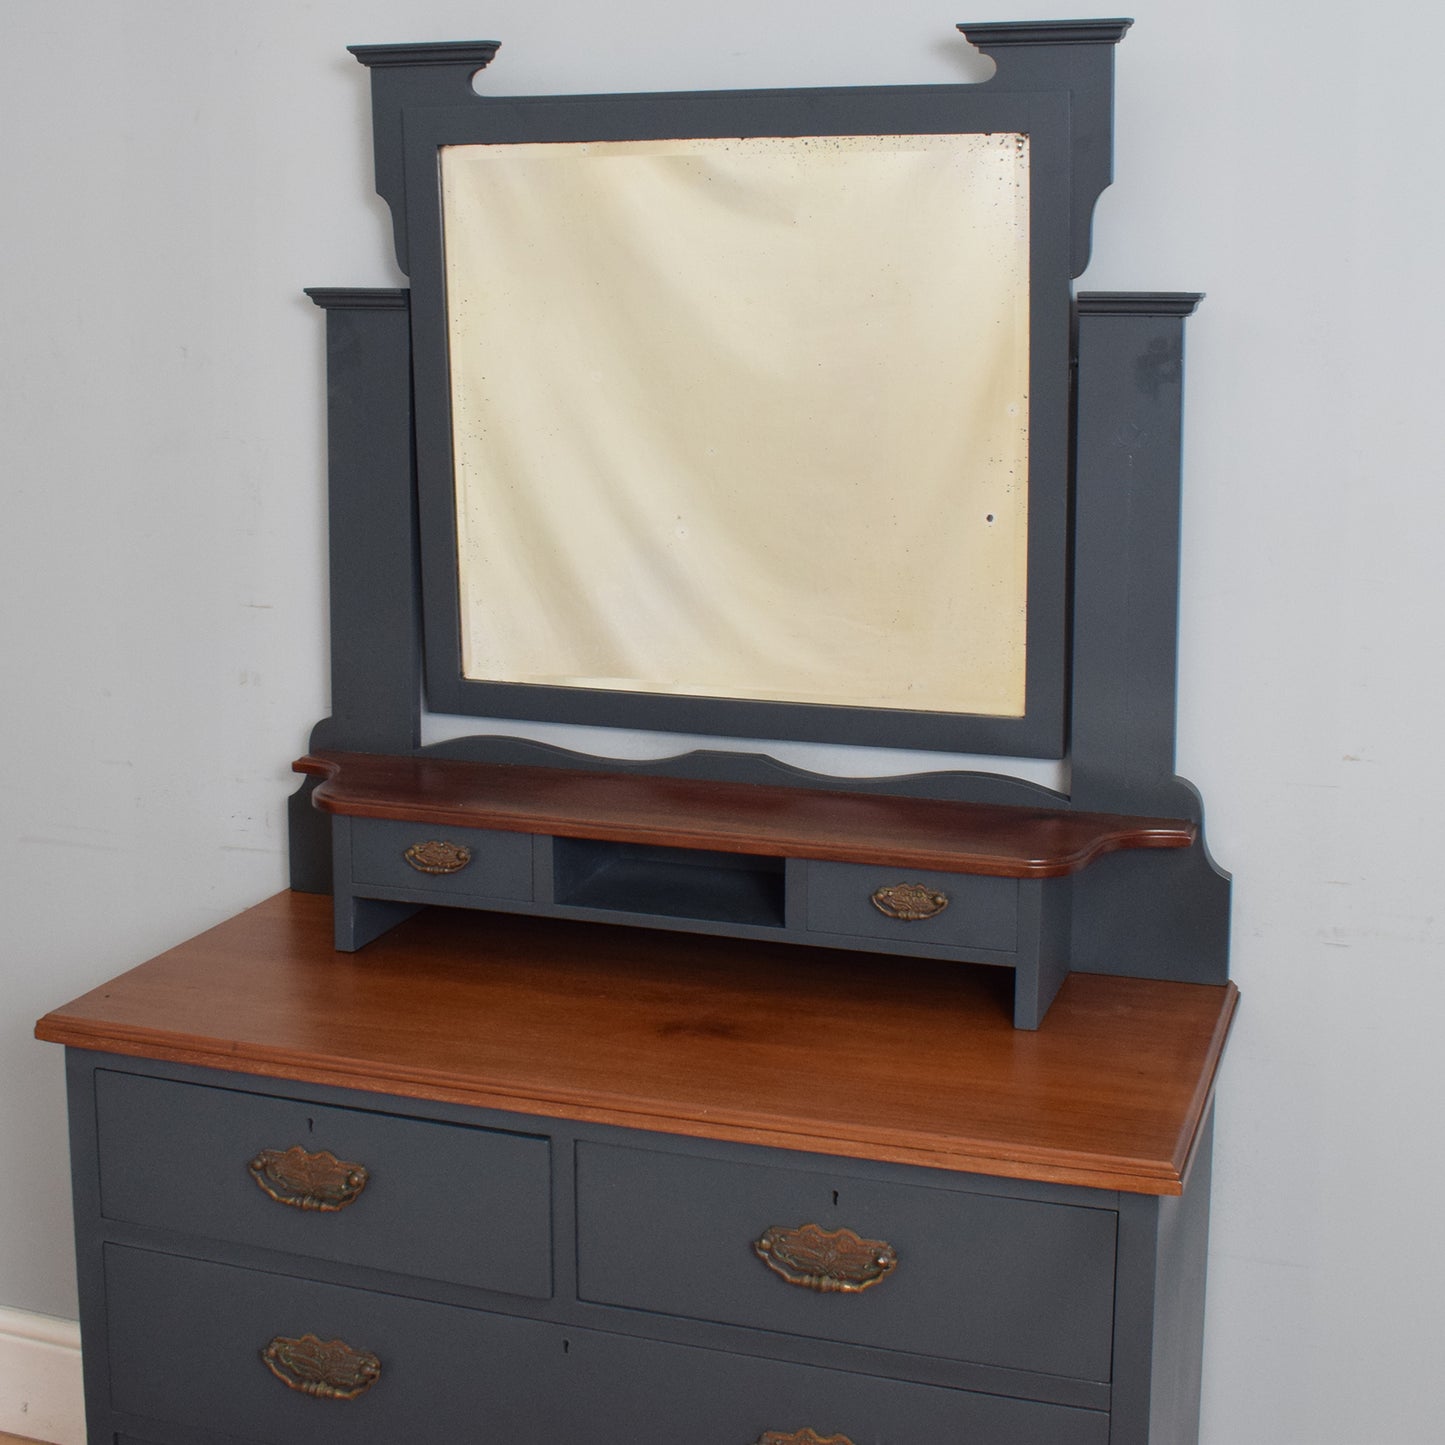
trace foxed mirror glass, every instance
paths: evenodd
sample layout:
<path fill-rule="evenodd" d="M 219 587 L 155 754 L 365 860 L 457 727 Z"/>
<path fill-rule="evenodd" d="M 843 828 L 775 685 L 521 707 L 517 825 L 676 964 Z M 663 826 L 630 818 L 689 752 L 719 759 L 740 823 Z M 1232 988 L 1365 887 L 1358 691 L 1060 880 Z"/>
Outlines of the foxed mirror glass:
<path fill-rule="evenodd" d="M 1025 715 L 1029 596 L 1030 148 L 1027 134 L 1010 133 L 715 137 L 441 146 L 440 157 L 461 674 L 468 681 L 1012 718 Z"/>

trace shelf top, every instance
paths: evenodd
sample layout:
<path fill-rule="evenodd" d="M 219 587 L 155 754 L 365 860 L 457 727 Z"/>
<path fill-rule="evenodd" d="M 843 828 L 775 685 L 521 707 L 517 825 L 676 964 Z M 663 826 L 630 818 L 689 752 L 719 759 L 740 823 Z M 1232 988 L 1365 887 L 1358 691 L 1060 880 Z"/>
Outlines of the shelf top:
<path fill-rule="evenodd" d="M 1105 814 L 617 773 L 346 752 L 318 752 L 297 760 L 294 770 L 324 777 L 312 800 L 324 812 L 349 816 L 408 820 L 440 827 L 470 827 L 771 856 L 866 863 L 1018 878 L 1049 878 L 1074 873 L 1107 853 L 1123 849 L 1189 847 L 1198 831 L 1189 820 Z"/>
<path fill-rule="evenodd" d="M 1039 1032 L 1012 1028 L 1008 970 L 448 909 L 425 910 L 354 956 L 332 952 L 330 898 L 282 893 L 43 1017 L 36 1036 L 71 1047 L 401 1096 L 812 1152 L 1147 1194 L 1180 1193 L 1238 997 L 1234 987 L 1072 974 Z"/>

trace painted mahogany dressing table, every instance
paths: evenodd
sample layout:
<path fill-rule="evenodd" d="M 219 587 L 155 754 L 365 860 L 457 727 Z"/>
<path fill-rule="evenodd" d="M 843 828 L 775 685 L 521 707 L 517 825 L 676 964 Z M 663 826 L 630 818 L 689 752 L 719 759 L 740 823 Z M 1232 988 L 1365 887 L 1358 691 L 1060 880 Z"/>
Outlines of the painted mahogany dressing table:
<path fill-rule="evenodd" d="M 1229 882 L 1207 856 L 1199 795 L 1173 772 L 1182 331 L 1194 294 L 1072 294 L 1110 162 L 1113 54 L 1128 21 L 959 27 L 999 68 L 978 86 L 494 99 L 473 89 L 496 44 L 356 47 L 372 74 L 378 187 L 391 206 L 408 291 L 313 291 L 328 320 L 333 714 L 315 728 L 291 811 L 293 888 L 48 1015 L 36 1032 L 66 1046 L 91 1445 L 507 1440 L 805 1445 L 1182 1445 L 1197 1438 L 1213 1085 L 1237 995 L 1227 980 Z M 1065 761 L 1066 791 L 978 770 L 860 779 L 806 772 L 748 750 L 631 763 L 488 734 L 422 744 L 422 687 L 431 712 Z M 810 293 L 767 349 L 889 333 L 826 377 L 827 426 L 793 435 L 807 398 L 780 372 L 781 420 L 749 412 L 752 434 L 787 433 L 774 456 L 726 451 L 755 376 L 713 371 L 756 286 L 769 312 Z M 877 392 L 918 292 L 958 323 L 916 332 L 934 370 L 983 400 L 904 419 L 902 435 L 945 434 L 902 455 Z M 684 307 L 627 352 L 604 302 L 647 265 L 651 296 L 664 296 L 714 228 L 728 236 Z M 689 583 L 737 564 L 796 622 L 781 669 L 719 595 Z M 960 563 L 931 608 L 898 590 L 919 533 L 904 495 L 934 487 L 923 521 Z M 820 485 L 840 512 L 796 546 L 716 504 L 753 486 L 806 518 Z M 907 473 L 846 517 L 850 459 L 882 438 Z M 931 207 L 959 233 L 901 282 L 896 253 Z M 669 404 L 624 415 L 633 370 L 661 388 L 691 355 L 706 357 Z M 835 632 L 874 632 L 892 617 L 890 647 L 830 666 Z M 911 198 L 903 226 L 870 233 L 879 185 Z M 632 648 L 677 614 L 686 623 L 675 657 Z M 847 263 L 822 287 L 805 283 L 836 244 Z M 864 418 L 840 452 L 829 434 L 844 411 Z M 629 258 L 603 278 L 598 253 Z"/>
<path fill-rule="evenodd" d="M 1002 974 L 919 960 L 890 975 L 870 955 L 438 909 L 413 919 L 352 958 L 333 955 L 326 899 L 294 893 L 273 899 L 47 1016 L 39 1034 L 70 1049 L 76 1202 L 92 1437 L 163 1445 L 478 1440 L 919 1442 L 958 1438 L 1000 1445 L 1096 1445 L 1191 1439 L 1198 1407 L 1212 1085 L 1235 1000 L 1234 988 L 1073 974 L 1040 1031 L 1015 1030 Z"/>

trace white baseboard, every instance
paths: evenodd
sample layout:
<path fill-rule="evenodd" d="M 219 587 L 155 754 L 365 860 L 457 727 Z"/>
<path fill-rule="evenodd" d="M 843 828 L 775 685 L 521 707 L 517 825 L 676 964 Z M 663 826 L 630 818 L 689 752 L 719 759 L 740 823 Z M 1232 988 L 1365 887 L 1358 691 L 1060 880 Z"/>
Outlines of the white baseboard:
<path fill-rule="evenodd" d="M 76 1323 L 0 1306 L 0 1431 L 59 1445 L 85 1445 L 84 1411 L 79 1327 Z"/>

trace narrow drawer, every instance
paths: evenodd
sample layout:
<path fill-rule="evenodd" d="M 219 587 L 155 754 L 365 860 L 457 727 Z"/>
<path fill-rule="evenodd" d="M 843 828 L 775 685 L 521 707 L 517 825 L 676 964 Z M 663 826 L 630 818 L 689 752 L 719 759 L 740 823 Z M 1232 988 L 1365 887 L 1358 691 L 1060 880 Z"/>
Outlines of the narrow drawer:
<path fill-rule="evenodd" d="M 1002 952 L 1014 952 L 1018 942 L 1019 882 L 1013 879 L 813 861 L 807 864 L 806 926 L 810 931 L 875 938 L 907 944 L 927 943 Z M 927 917 L 894 915 L 927 912 Z"/>
<path fill-rule="evenodd" d="M 873 1180 L 839 1173 L 736 1164 L 637 1149 L 580 1143 L 577 1153 L 579 1295 L 588 1301 L 1097 1382 L 1110 1378 L 1116 1224 L 1114 1211 Z M 843 1230 L 892 1250 L 897 1265 L 857 1293 L 796 1283 L 761 1258 L 755 1247 L 768 1230 L 798 1231 L 809 1224 L 830 1235 Z M 784 1240 L 783 1252 L 808 1248 L 805 1236 Z M 842 1236 L 822 1248 L 852 1250 Z M 846 1262 L 825 1272 L 846 1278 Z"/>
<path fill-rule="evenodd" d="M 106 1261 L 113 1408 L 126 1414 L 281 1445 L 453 1445 L 457 1440 L 573 1441 L 596 1445 L 670 1445 L 693 1439 L 713 1445 L 754 1445 L 767 1431 L 796 1439 L 843 1435 L 855 1445 L 930 1445 L 958 1439 L 998 1445 L 1107 1445 L 1107 1416 L 1100 1412 L 936 1387 L 441 1306 L 110 1245 Z M 287 1385 L 261 1358 L 272 1339 L 297 1340 L 307 1335 L 374 1356 L 374 1383 L 350 1400 L 304 1393 Z"/>
<path fill-rule="evenodd" d="M 351 871 L 354 883 L 423 890 L 439 894 L 517 900 L 533 898 L 532 835 L 388 820 L 350 819 Z"/>
<path fill-rule="evenodd" d="M 549 1139 L 350 1109 L 103 1070 L 96 1072 L 102 1211 L 110 1219 L 536 1298 L 551 1296 L 550 1145 Z M 355 1192 L 342 1165 L 364 1168 L 366 1182 Z M 287 1157 L 262 1159 L 267 1150 Z"/>

